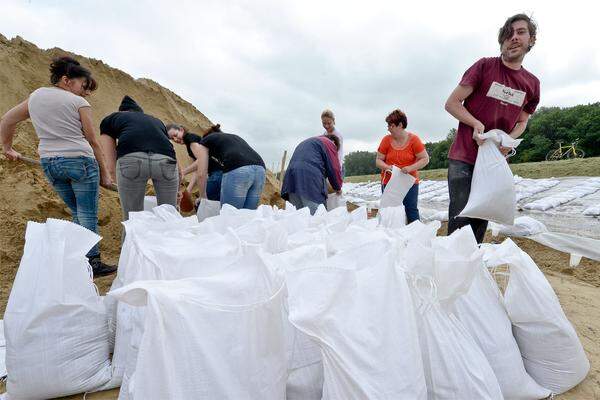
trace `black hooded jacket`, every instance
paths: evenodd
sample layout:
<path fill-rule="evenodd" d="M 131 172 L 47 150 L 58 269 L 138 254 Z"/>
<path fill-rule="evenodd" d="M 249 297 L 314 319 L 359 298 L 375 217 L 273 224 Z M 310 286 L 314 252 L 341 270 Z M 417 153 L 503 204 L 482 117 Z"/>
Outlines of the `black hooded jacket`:
<path fill-rule="evenodd" d="M 117 140 L 117 158 L 136 152 L 155 153 L 165 155 L 175 159 L 176 155 L 172 144 L 168 137 L 165 126 L 162 121 L 150 115 L 145 114 L 140 106 L 130 97 L 126 95 L 123 99 L 119 107 L 119 111 L 111 114 L 104 118 L 100 125 L 100 133 L 110 136 Z"/>

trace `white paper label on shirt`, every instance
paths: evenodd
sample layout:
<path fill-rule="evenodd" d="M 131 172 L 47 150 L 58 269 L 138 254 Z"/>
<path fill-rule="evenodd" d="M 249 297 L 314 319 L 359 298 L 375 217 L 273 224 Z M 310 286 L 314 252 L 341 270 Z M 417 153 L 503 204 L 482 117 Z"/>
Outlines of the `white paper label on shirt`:
<path fill-rule="evenodd" d="M 523 105 L 525 99 L 526 93 L 517 89 L 513 89 L 500 83 L 494 81 L 491 85 L 486 96 L 520 107 Z"/>

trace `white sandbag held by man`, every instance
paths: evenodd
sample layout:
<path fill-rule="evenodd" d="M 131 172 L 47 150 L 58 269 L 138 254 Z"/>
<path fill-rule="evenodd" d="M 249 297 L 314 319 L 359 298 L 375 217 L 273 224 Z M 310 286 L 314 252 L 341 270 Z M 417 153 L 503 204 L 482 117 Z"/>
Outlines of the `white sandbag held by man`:
<path fill-rule="evenodd" d="M 486 141 L 479 148 L 476 159 L 468 202 L 458 217 L 470 217 L 509 225 L 513 225 L 516 206 L 516 198 L 513 175 L 505 158 L 500 151 L 499 146 L 514 148 L 520 143 L 521 139 L 513 139 L 501 130 L 491 130 L 479 136 Z"/>

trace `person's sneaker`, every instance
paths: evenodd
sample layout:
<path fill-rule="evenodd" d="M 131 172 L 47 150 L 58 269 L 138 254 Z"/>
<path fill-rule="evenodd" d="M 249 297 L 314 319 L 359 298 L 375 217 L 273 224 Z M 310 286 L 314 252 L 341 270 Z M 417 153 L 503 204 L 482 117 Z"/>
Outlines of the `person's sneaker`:
<path fill-rule="evenodd" d="M 94 277 L 109 275 L 114 273 L 118 270 L 116 266 L 106 264 L 102 262 L 99 256 L 89 258 L 89 262 L 92 268 Z"/>

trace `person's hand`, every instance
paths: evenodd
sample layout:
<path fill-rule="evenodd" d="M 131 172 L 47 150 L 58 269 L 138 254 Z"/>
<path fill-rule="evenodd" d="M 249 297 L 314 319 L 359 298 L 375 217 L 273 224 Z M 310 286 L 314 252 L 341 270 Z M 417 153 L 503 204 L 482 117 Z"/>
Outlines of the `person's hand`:
<path fill-rule="evenodd" d="M 473 138 L 477 143 L 480 146 L 484 143 L 485 139 L 483 139 L 479 136 L 484 133 L 485 128 L 483 124 L 481 122 L 477 121 L 478 122 L 473 125 Z"/>
<path fill-rule="evenodd" d="M 12 161 L 16 161 L 20 159 L 22 155 L 11 147 L 8 149 L 4 149 L 4 154 L 7 158 L 8 159 Z"/>
<path fill-rule="evenodd" d="M 102 174 L 100 178 L 100 186 L 111 190 L 115 190 L 115 185 L 114 183 L 108 174 Z"/>
<path fill-rule="evenodd" d="M 509 147 L 500 146 L 499 149 L 502 154 L 502 155 L 506 157 L 512 150 L 512 149 L 513 148 Z"/>
<path fill-rule="evenodd" d="M 400 171 L 406 174 L 408 174 L 413 170 L 408 167 L 403 167 L 399 169 L 401 170 Z"/>

